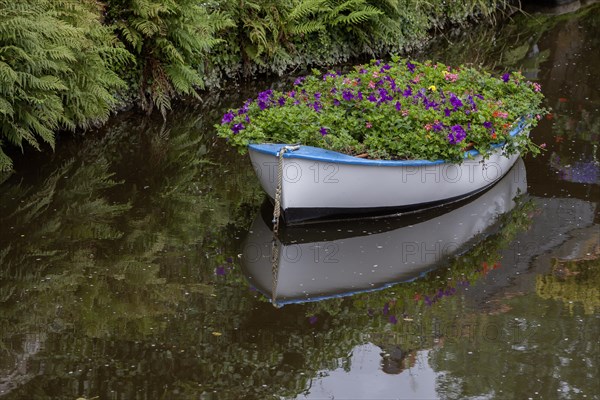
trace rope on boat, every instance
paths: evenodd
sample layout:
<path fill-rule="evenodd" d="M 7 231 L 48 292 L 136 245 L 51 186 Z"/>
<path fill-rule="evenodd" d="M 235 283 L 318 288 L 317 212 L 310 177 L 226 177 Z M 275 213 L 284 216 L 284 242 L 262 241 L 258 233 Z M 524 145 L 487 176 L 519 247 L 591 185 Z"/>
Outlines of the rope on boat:
<path fill-rule="evenodd" d="M 275 307 L 279 307 L 276 302 L 276 298 L 278 279 L 280 245 L 280 243 L 277 238 L 278 233 L 281 208 L 282 185 L 283 181 L 283 164 L 285 152 L 298 150 L 300 145 L 288 145 L 282 147 L 277 154 L 278 162 L 277 185 L 274 198 L 273 228 L 273 232 L 271 252 L 272 278 L 272 291 L 271 302 Z"/>
<path fill-rule="evenodd" d="M 283 181 L 283 170 L 284 154 L 289 151 L 295 151 L 299 149 L 301 145 L 287 145 L 282 147 L 277 154 L 278 158 L 278 166 L 277 185 L 275 193 L 274 203 L 274 211 L 272 223 L 273 223 L 273 229 L 274 235 L 277 235 L 279 228 L 279 224 L 281 208 L 282 185 Z"/>
<path fill-rule="evenodd" d="M 274 306 L 279 308 L 276 301 L 276 296 L 278 280 L 279 258 L 280 248 L 280 244 L 275 235 L 273 235 L 272 245 L 271 252 L 272 278 L 272 292 L 271 301 Z"/>

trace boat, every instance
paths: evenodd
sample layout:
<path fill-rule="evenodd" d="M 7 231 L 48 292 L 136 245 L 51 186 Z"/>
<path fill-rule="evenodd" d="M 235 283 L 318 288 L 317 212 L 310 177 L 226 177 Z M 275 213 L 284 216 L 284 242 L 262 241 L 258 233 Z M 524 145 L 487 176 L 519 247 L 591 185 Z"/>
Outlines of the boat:
<path fill-rule="evenodd" d="M 252 166 L 265 192 L 280 208 L 284 222 L 289 225 L 322 219 L 386 216 L 426 209 L 462 199 L 481 192 L 502 178 L 518 159 L 519 154 L 506 155 L 503 151 L 504 143 L 493 145 L 491 154 L 486 158 L 476 149 L 466 150 L 463 163 L 452 163 L 441 160 L 378 160 L 361 158 L 310 146 L 262 143 L 248 145 Z M 520 123 L 510 132 L 511 136 L 528 133 L 524 123 Z M 281 196 L 276 195 L 279 187 Z"/>
<path fill-rule="evenodd" d="M 463 253 L 486 237 L 502 228 L 497 218 L 515 207 L 515 197 L 526 192 L 527 186 L 525 167 L 522 159 L 518 159 L 513 168 L 489 190 L 468 199 L 421 213 L 393 218 L 364 220 L 359 223 L 355 221 L 338 221 L 292 226 L 284 226 L 275 236 L 270 219 L 272 209 L 266 206 L 255 219 L 243 244 L 241 259 L 241 271 L 251 286 L 268 298 L 276 306 L 315 301 L 383 289 L 399 283 L 417 279 L 432 270 L 446 265 L 451 257 Z"/>

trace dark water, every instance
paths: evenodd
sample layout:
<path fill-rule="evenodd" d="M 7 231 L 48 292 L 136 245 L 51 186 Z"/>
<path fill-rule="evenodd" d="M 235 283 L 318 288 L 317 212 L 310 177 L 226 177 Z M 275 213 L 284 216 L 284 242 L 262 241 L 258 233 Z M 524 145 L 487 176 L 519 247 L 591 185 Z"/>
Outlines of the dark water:
<path fill-rule="evenodd" d="M 596 5 L 558 16 L 516 17 L 505 26 L 452 35 L 418 58 L 436 58 L 447 63 L 476 62 L 492 67 L 518 69 L 541 83 L 553 112 L 532 134 L 537 143 L 547 143 L 547 152 L 535 159 L 528 158 L 503 181 L 482 196 L 439 212 L 404 221 L 366 222 L 287 231 L 280 245 L 297 250 L 307 246 L 293 275 L 283 269 L 253 271 L 242 265 L 241 253 L 270 247 L 270 235 L 260 236 L 263 195 L 245 157 L 241 157 L 213 138 L 213 125 L 228 106 L 235 105 L 264 87 L 245 86 L 207 98 L 202 105 L 179 107 L 166 124 L 124 112 L 109 125 L 83 139 L 65 139 L 55 154 L 30 157 L 17 163 L 18 172 L 2 184 L 0 198 L 0 396 L 4 399 L 207 399 L 584 398 L 600 397 L 600 157 L 600 7 Z M 449 224 L 484 233 L 457 240 L 452 257 L 438 247 Z M 318 301 L 274 307 L 270 301 L 285 302 L 284 286 L 305 285 L 300 296 L 334 296 Z M 431 272 L 398 277 L 398 265 L 423 264 Z M 335 281 L 327 287 L 311 287 L 328 279 Z M 396 263 L 388 259 L 403 244 Z M 412 282 L 392 285 L 388 282 L 415 278 Z M 487 211 L 479 226 L 471 222 Z M 340 293 L 364 292 L 342 298 Z M 526 188 L 513 202 L 512 195 Z M 261 287 L 259 276 L 268 277 Z"/>

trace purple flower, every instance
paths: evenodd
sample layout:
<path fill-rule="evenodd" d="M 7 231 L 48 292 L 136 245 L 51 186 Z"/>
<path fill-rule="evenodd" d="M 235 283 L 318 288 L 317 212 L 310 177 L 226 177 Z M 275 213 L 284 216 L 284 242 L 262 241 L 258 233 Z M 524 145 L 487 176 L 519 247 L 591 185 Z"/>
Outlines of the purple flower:
<path fill-rule="evenodd" d="M 269 89 L 260 93 L 259 94 L 257 98 L 259 100 L 267 102 L 270 98 L 272 95 L 273 91 Z"/>
<path fill-rule="evenodd" d="M 378 91 L 382 102 L 385 102 L 393 100 L 393 97 L 389 95 L 388 91 L 384 88 L 380 88 Z"/>
<path fill-rule="evenodd" d="M 305 79 L 305 77 L 298 77 L 294 82 L 294 86 L 297 86 L 302 84 L 302 83 Z"/>
<path fill-rule="evenodd" d="M 406 65 L 408 69 L 411 73 L 414 73 L 415 69 L 415 65 L 413 64 L 409 61 L 407 61 Z"/>
<path fill-rule="evenodd" d="M 508 82 L 510 78 L 510 74 L 508 73 L 506 73 L 502 75 L 502 79 L 504 83 L 507 83 Z"/>
<path fill-rule="evenodd" d="M 391 66 L 390 65 L 386 63 L 382 68 L 383 71 L 387 71 L 391 69 Z"/>
<path fill-rule="evenodd" d="M 333 102 L 334 106 L 339 106 L 341 104 L 339 100 L 338 99 L 334 99 Z"/>
<path fill-rule="evenodd" d="M 493 125 L 492 126 L 492 122 L 488 121 L 485 121 L 483 124 L 483 126 L 487 129 L 491 129 Z"/>
<path fill-rule="evenodd" d="M 428 100 L 427 97 L 424 97 L 423 100 L 424 105 L 426 110 L 428 110 L 431 108 L 437 109 L 435 108 L 439 106 L 438 105 L 434 100 Z"/>
<path fill-rule="evenodd" d="M 432 303 L 431 299 L 427 296 L 426 295 L 424 300 L 427 306 L 431 306 L 432 304 Z"/>
<path fill-rule="evenodd" d="M 368 71 L 366 69 L 362 68 L 359 72 L 361 74 L 366 74 Z"/>
<path fill-rule="evenodd" d="M 379 66 L 381 64 L 381 60 L 377 60 L 375 63 L 376 66 Z"/>
<path fill-rule="evenodd" d="M 225 113 L 222 119 L 221 124 L 225 124 L 229 123 L 234 119 L 235 115 L 230 111 L 226 112 L 228 113 Z"/>
<path fill-rule="evenodd" d="M 447 137 L 448 141 L 452 144 L 454 144 L 458 143 L 462 141 L 466 138 L 466 133 L 462 126 L 458 124 L 451 127 L 451 132 L 447 134 L 449 135 Z"/>
<path fill-rule="evenodd" d="M 226 270 L 224 266 L 218 266 L 215 270 L 215 274 L 218 276 L 223 276 L 227 274 Z"/>
<path fill-rule="evenodd" d="M 445 127 L 444 124 L 438 121 L 432 125 L 432 129 L 436 132 L 438 132 L 442 130 Z"/>
<path fill-rule="evenodd" d="M 450 109 L 446 108 L 444 109 L 444 113 L 446 117 L 450 117 L 452 111 Z"/>
<path fill-rule="evenodd" d="M 320 92 L 316 92 L 314 95 L 314 97 L 316 100 L 320 100 L 321 98 L 321 94 Z"/>
<path fill-rule="evenodd" d="M 453 93 L 450 93 L 450 102 L 452 106 L 456 109 L 463 106 L 463 104 L 461 100 Z"/>
<path fill-rule="evenodd" d="M 286 101 L 285 97 L 281 96 L 278 100 L 279 107 L 280 106 L 284 106 L 286 102 Z"/>
<path fill-rule="evenodd" d="M 323 137 L 327 135 L 328 133 L 327 129 L 325 127 L 321 127 L 320 130 L 320 132 Z"/>
<path fill-rule="evenodd" d="M 322 109 L 322 105 L 317 101 L 315 101 L 312 105 L 312 106 L 317 114 Z"/>
<path fill-rule="evenodd" d="M 373 102 L 377 102 L 377 99 L 375 95 L 374 94 L 370 94 L 367 98 L 368 101 Z"/>
<path fill-rule="evenodd" d="M 310 316 L 308 320 L 311 325 L 313 325 L 317 323 L 318 319 L 319 318 L 315 315 L 311 316 Z"/>
<path fill-rule="evenodd" d="M 402 106 L 401 105 L 401 104 L 398 100 L 395 104 L 395 107 L 397 111 L 400 111 Z"/>
<path fill-rule="evenodd" d="M 362 91 L 359 90 L 357 94 L 357 96 L 358 100 L 362 101 L 363 99 L 363 95 Z"/>
<path fill-rule="evenodd" d="M 390 323 L 396 325 L 398 321 L 395 315 L 390 315 L 389 320 Z"/>
<path fill-rule="evenodd" d="M 289 97 L 294 98 L 295 98 L 296 92 L 297 91 L 290 91 L 289 93 Z"/>
<path fill-rule="evenodd" d="M 226 260 L 226 262 L 231 264 L 232 262 L 233 264 L 233 258 L 231 257 L 227 257 Z"/>
<path fill-rule="evenodd" d="M 391 90 L 395 92 L 397 91 L 397 87 L 396 83 L 394 79 L 389 79 L 390 85 Z"/>
<path fill-rule="evenodd" d="M 266 110 L 264 109 L 268 108 L 268 103 L 262 100 L 258 100 L 258 102 L 257 103 L 261 111 Z"/>
<path fill-rule="evenodd" d="M 342 92 L 342 96 L 345 101 L 351 101 L 354 97 L 354 96 L 351 91 L 347 90 L 343 90 Z"/>
<path fill-rule="evenodd" d="M 472 110 L 477 110 L 477 107 L 472 96 L 470 94 L 467 98 L 468 102 L 471 104 L 472 108 Z"/>
<path fill-rule="evenodd" d="M 407 86 L 407 89 L 403 92 L 403 96 L 406 97 L 410 97 L 412 94 L 412 90 L 411 86 Z"/>
<path fill-rule="evenodd" d="M 242 130 L 246 128 L 245 127 L 243 123 L 237 123 L 236 125 L 235 123 L 231 129 L 235 135 L 236 134 L 238 133 Z"/>

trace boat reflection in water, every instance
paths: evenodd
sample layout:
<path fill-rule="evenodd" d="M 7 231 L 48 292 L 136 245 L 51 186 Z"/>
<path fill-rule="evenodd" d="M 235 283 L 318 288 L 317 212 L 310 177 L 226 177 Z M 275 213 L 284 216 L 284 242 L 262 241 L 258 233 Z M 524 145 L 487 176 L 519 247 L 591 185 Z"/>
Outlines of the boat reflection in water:
<path fill-rule="evenodd" d="M 392 218 L 375 220 L 327 222 L 305 226 L 283 227 L 275 239 L 271 228 L 272 208 L 265 206 L 254 222 L 244 244 L 242 256 L 242 270 L 250 284 L 267 297 L 277 306 L 351 295 L 357 293 L 382 289 L 398 283 L 416 279 L 431 270 L 444 265 L 451 256 L 462 253 L 480 241 L 484 236 L 497 230 L 498 216 L 511 210 L 515 205 L 514 198 L 527 190 L 525 166 L 520 158 L 511 170 L 496 184 L 488 190 L 473 198 L 427 212 Z"/>

